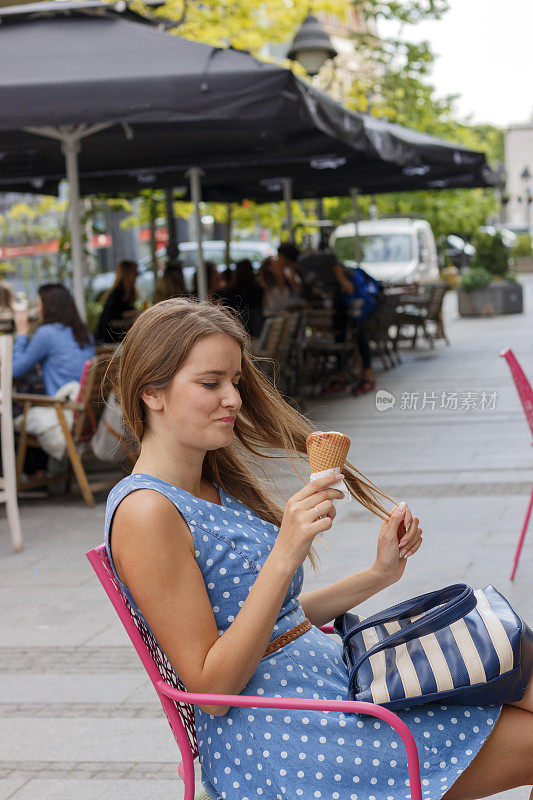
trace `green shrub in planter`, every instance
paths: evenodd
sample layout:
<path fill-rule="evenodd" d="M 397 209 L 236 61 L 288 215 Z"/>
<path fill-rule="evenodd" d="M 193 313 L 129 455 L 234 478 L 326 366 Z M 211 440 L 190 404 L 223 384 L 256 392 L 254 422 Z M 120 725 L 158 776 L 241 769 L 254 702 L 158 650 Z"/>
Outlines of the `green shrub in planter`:
<path fill-rule="evenodd" d="M 512 282 L 517 283 L 518 279 L 516 273 L 509 271 L 503 276 L 503 280 L 507 282 Z"/>
<path fill-rule="evenodd" d="M 513 258 L 531 258 L 533 255 L 532 239 L 530 235 L 526 233 L 523 233 L 518 236 L 515 243 L 511 249 L 511 254 Z"/>
<path fill-rule="evenodd" d="M 467 291 L 471 291 L 484 288 L 489 285 L 491 278 L 490 273 L 485 269 L 481 267 L 477 267 L 475 268 L 470 268 L 464 271 L 461 277 L 461 287 Z"/>
<path fill-rule="evenodd" d="M 509 252 L 502 239 L 501 235 L 498 231 L 494 236 L 486 233 L 479 233 L 474 237 L 473 242 L 476 248 L 476 253 L 472 260 L 471 265 L 473 269 L 478 268 L 483 268 L 489 272 L 492 276 L 502 277 L 508 272 L 509 266 Z"/>

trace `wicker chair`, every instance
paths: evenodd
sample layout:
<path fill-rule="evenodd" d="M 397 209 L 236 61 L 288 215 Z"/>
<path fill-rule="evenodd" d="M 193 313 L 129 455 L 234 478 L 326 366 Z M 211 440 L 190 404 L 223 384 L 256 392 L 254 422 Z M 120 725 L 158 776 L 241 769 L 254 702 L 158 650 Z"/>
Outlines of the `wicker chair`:
<path fill-rule="evenodd" d="M 93 492 L 112 487 L 118 479 L 89 483 L 82 461 L 81 454 L 84 445 L 88 444 L 95 433 L 111 388 L 111 380 L 105 380 L 111 354 L 111 351 L 104 351 L 86 362 L 80 382 L 81 387 L 77 401 L 60 400 L 45 395 L 14 393 L 13 400 L 23 405 L 23 418 L 17 452 L 17 483 L 19 489 L 29 489 L 66 478 L 68 491 L 73 472 L 87 506 L 94 506 L 94 497 Z M 69 461 L 67 473 L 21 484 L 21 478 L 27 445 L 39 446 L 38 441 L 26 432 L 26 417 L 31 406 L 45 406 L 54 408 L 65 439 Z M 67 423 L 64 412 L 68 409 L 74 411 L 72 426 Z"/>
<path fill-rule="evenodd" d="M 422 800 L 418 754 L 414 738 L 405 723 L 396 715 L 381 706 L 354 701 L 324 700 L 237 695 L 213 695 L 187 692 L 155 638 L 142 619 L 132 608 L 122 593 L 110 565 L 104 545 L 100 545 L 86 554 L 128 634 L 153 684 L 177 743 L 182 759 L 177 771 L 185 784 L 184 800 L 194 800 L 195 788 L 194 759 L 199 755 L 195 728 L 194 705 L 219 705 L 262 708 L 308 710 L 333 710 L 348 713 L 361 713 L 374 716 L 391 725 L 402 739 L 406 750 L 412 800 Z M 327 633 L 333 633 L 332 626 L 325 626 L 321 629 Z"/>
<path fill-rule="evenodd" d="M 442 309 L 444 297 L 448 287 L 446 283 L 439 283 L 430 287 L 425 294 L 412 296 L 404 295 L 402 299 L 402 305 L 398 310 L 396 321 L 397 328 L 394 343 L 394 348 L 396 353 L 400 341 L 410 340 L 413 349 L 416 345 L 419 329 L 422 329 L 423 334 L 431 349 L 434 349 L 434 340 L 443 338 L 448 346 L 450 343 L 444 328 Z M 405 336 L 402 330 L 403 326 L 413 326 L 413 335 Z"/>
<path fill-rule="evenodd" d="M 390 335 L 390 327 L 396 323 L 397 314 L 396 310 L 398 299 L 397 294 L 389 294 L 385 293 L 382 298 L 376 310 L 364 323 L 366 335 L 370 343 L 382 362 L 384 369 L 388 369 L 395 366 L 399 359 L 396 355 L 393 341 Z"/>
<path fill-rule="evenodd" d="M 306 391 L 312 396 L 321 394 L 335 374 L 342 370 L 346 378 L 348 387 L 355 393 L 355 388 L 360 378 L 355 341 L 352 336 L 351 319 L 346 328 L 343 341 L 336 342 L 333 324 L 334 310 L 309 308 L 303 311 L 296 347 L 298 382 L 302 391 Z"/>

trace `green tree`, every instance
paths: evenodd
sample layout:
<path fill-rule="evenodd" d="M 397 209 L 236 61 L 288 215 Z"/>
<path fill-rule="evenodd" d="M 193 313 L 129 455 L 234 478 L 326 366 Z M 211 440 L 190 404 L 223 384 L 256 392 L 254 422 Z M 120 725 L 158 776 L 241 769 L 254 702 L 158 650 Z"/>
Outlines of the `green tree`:
<path fill-rule="evenodd" d="M 427 42 L 405 50 L 406 61 L 401 69 L 391 66 L 379 75 L 364 75 L 355 82 L 347 104 L 355 110 L 362 111 L 461 145 L 484 152 L 492 165 L 503 160 L 503 131 L 495 126 L 470 124 L 466 121 L 457 121 L 454 105 L 456 96 L 437 97 L 434 86 L 425 77 L 433 60 Z M 430 222 L 436 236 L 453 232 L 470 238 L 487 217 L 497 212 L 497 202 L 492 189 L 451 190 L 395 193 L 379 196 L 375 199 L 380 216 L 395 215 L 411 215 L 424 217 Z M 354 217 L 350 200 L 343 198 L 326 202 L 327 214 L 338 222 Z M 361 197 L 360 202 L 361 213 L 368 213 L 370 198 Z"/>
<path fill-rule="evenodd" d="M 345 20 L 354 12 L 363 23 L 360 31 L 352 34 L 353 43 L 362 60 L 372 66 L 362 71 L 345 102 L 350 107 L 485 152 L 492 163 L 503 160 L 503 132 L 496 127 L 458 122 L 454 108 L 454 96 L 439 98 L 428 78 L 434 58 L 428 42 L 413 43 L 408 41 L 408 27 L 423 19 L 439 19 L 449 7 L 446 0 L 329 0 L 315 0 L 312 13 L 327 12 Z M 267 43 L 288 43 L 310 9 L 307 0 L 270 0 L 267 6 L 260 0 L 208 0 L 202 3 L 191 3 L 186 0 L 168 0 L 155 14 L 169 22 L 172 32 L 217 46 L 235 46 L 259 54 Z M 497 209 L 493 191 L 476 189 L 388 194 L 376 198 L 379 215 L 398 214 L 423 216 L 429 220 L 437 236 L 453 231 L 468 237 Z M 285 211 L 283 204 L 258 204 L 247 202 L 233 206 L 234 227 L 243 231 L 257 223 L 267 228 L 276 236 L 281 235 Z M 324 206 L 327 217 L 338 223 L 354 217 L 349 198 L 328 198 Z M 398 22 L 404 35 L 381 38 L 375 34 L 375 23 L 381 20 Z M 294 203 L 294 222 L 315 216 L 315 205 Z M 227 212 L 224 204 L 209 204 L 208 211 L 219 221 L 225 221 Z M 361 197 L 360 204 L 362 214 L 368 213 L 371 198 Z M 187 207 L 176 204 L 176 213 L 187 215 Z M 155 192 L 156 202 L 162 205 L 162 195 Z M 287 64 L 300 73 L 299 65 Z M 152 13 L 147 7 L 140 5 L 146 14 Z"/>

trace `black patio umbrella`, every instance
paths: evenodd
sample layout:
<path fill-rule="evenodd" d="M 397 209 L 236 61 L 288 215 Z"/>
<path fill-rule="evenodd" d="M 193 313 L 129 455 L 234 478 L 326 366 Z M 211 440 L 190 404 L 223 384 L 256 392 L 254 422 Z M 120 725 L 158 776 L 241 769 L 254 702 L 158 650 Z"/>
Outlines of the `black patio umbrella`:
<path fill-rule="evenodd" d="M 63 0 L 0 9 L 0 190 L 54 192 L 64 175 L 69 179 L 75 295 L 80 309 L 84 305 L 81 239 L 77 207 L 80 192 L 135 190 L 144 187 L 185 185 L 186 194 L 198 205 L 201 187 L 204 198 L 231 201 L 243 199 L 271 200 L 346 194 L 351 189 L 372 193 L 427 188 L 486 186 L 496 182 L 483 154 L 348 110 L 278 65 L 261 62 L 245 52 L 208 46 L 164 33 L 122 4 L 110 5 L 94 0 Z M 199 294 L 206 294 L 205 270 L 199 269 Z"/>

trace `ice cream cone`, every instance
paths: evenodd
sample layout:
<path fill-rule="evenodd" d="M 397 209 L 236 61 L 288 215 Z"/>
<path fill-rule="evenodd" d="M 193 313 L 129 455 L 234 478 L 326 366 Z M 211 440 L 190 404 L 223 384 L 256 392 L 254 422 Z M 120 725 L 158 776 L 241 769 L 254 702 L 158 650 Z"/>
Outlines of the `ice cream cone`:
<path fill-rule="evenodd" d="M 306 444 L 311 473 L 315 474 L 327 469 L 337 469 L 341 471 L 345 463 L 349 450 L 351 442 L 350 438 L 341 432 L 330 431 L 326 432 L 318 431 L 307 437 Z"/>

